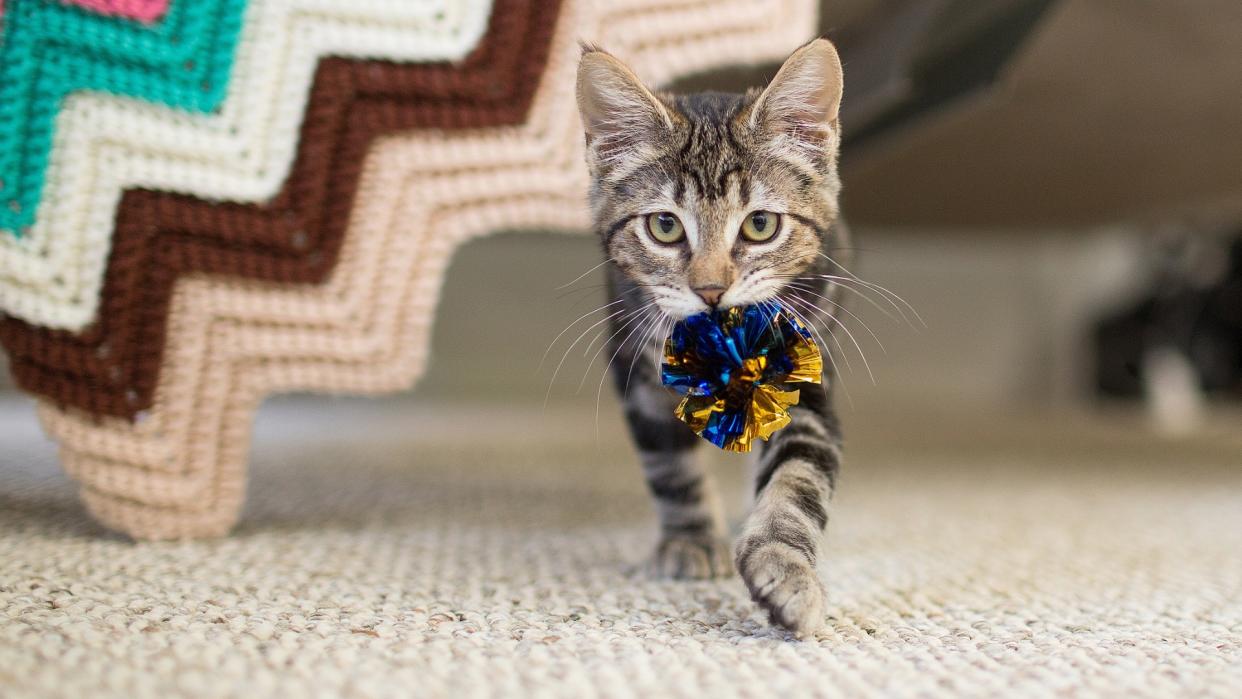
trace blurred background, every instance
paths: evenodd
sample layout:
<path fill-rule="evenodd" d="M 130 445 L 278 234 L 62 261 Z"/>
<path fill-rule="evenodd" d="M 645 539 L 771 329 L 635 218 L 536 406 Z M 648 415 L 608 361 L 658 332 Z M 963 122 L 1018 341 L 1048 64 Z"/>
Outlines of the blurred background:
<path fill-rule="evenodd" d="M 1160 431 L 1191 432 L 1229 414 L 1242 382 L 1242 271 L 1233 252 L 1242 225 L 1242 61 L 1237 60 L 1237 39 L 1242 36 L 1242 5 L 1233 0 L 1174 3 L 1134 0 L 855 0 L 824 2 L 821 30 L 840 45 L 846 74 L 843 211 L 855 230 L 855 272 L 905 298 L 923 319 L 904 319 L 880 292 L 850 299 L 852 339 L 840 337 L 841 412 L 883 417 L 895 410 L 1038 414 L 1118 412 L 1152 416 L 1141 420 Z M 605 302 L 599 272 L 561 289 L 601 259 L 592 236 L 524 235 L 481 239 L 460 251 L 442 300 L 431 370 L 418 391 L 427 397 L 502 396 L 516 400 L 593 403 L 608 354 L 584 351 L 598 327 L 565 355 L 586 321 L 552 341 L 573 319 Z M 674 89 L 741 89 L 766 82 L 776 67 L 697 76 Z M 617 425 L 608 385 L 602 393 L 607 424 Z M 565 362 L 554 383 L 550 371 L 563 355 Z"/>
<path fill-rule="evenodd" d="M 852 338 L 840 337 L 841 409 L 845 416 L 906 410 L 1005 411 L 1027 414 L 1110 410 L 1152 415 L 1149 424 L 1165 431 L 1190 432 L 1229 412 L 1242 384 L 1242 252 L 1229 253 L 1242 229 L 1242 75 L 1236 40 L 1242 36 L 1242 5 L 1235 0 L 1168 2 L 1136 0 L 827 0 L 820 30 L 839 44 L 846 69 L 843 212 L 855 230 L 855 272 L 907 300 L 923 321 L 877 292 L 850 300 Z M 417 399 L 593 406 L 607 358 L 589 331 L 572 351 L 565 351 L 588 323 L 561 330 L 605 300 L 599 271 L 561 289 L 601 259 L 593 236 L 522 232 L 477 240 L 459 251 L 440 302 L 431 369 L 413 395 Z M 767 82 L 777 65 L 698 76 L 672 88 L 740 90 Z M 605 424 L 620 429 L 609 385 L 600 396 Z M 565 360 L 554 382 L 551 368 Z"/>

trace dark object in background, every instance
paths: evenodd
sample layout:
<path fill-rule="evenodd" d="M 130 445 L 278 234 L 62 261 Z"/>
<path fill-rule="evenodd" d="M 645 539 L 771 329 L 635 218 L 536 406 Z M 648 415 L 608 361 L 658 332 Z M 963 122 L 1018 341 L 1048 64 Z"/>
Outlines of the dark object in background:
<path fill-rule="evenodd" d="M 841 118 L 845 125 L 843 148 L 848 151 L 867 141 L 884 142 L 886 136 L 917 125 L 920 120 L 971 95 L 987 91 L 1020 52 L 1049 10 L 1062 0 L 849 0 L 825 3 L 821 10 L 822 34 L 834 40 L 848 69 L 848 99 L 841 103 Z M 774 64 L 758 67 L 741 66 L 693 76 L 668 86 L 674 93 L 713 90 L 741 92 L 751 87 L 767 83 L 780 65 Z"/>
<path fill-rule="evenodd" d="M 1197 256 L 1198 260 L 1189 260 L 1185 250 L 1192 242 L 1182 241 L 1161 256 L 1162 267 L 1155 276 L 1153 289 L 1136 304 L 1099 322 L 1095 332 L 1096 370 L 1097 391 L 1101 396 L 1135 398 L 1150 394 L 1153 377 L 1146 375 L 1145 367 L 1151 367 L 1150 357 L 1159 352 L 1182 358 L 1193 370 L 1201 392 L 1242 399 L 1242 237 L 1238 237 L 1214 254 Z"/>
<path fill-rule="evenodd" d="M 849 73 L 849 99 L 842 103 L 841 117 L 847 126 L 843 147 L 847 150 L 912 125 L 932 112 L 974 92 L 988 89 L 1018 52 L 1055 0 L 903 0 L 884 4 L 866 22 L 846 30 L 838 38 Z"/>

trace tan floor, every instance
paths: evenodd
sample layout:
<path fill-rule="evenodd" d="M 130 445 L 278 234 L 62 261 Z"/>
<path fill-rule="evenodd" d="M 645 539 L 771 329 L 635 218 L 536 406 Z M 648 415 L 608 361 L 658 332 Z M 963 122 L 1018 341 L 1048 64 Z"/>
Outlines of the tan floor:
<path fill-rule="evenodd" d="M 336 696 L 590 696 L 983 696 L 1242 696 L 1242 443 L 1226 432 L 1179 444 L 1142 437 L 1127 422 L 968 420 L 921 412 L 921 419 L 855 419 L 850 460 L 829 538 L 830 629 L 801 643 L 767 627 L 736 580 L 691 584 L 650 581 L 625 574 L 653 541 L 649 506 L 610 407 L 598 443 L 586 414 L 430 409 L 405 402 L 371 403 L 286 400 L 264 409 L 255 450 L 256 470 L 246 520 L 233 539 L 210 542 L 135 545 L 105 534 L 85 519 L 21 404 L 0 404 L 0 696 Z M 740 464 L 719 467 L 734 501 L 741 500 Z"/>

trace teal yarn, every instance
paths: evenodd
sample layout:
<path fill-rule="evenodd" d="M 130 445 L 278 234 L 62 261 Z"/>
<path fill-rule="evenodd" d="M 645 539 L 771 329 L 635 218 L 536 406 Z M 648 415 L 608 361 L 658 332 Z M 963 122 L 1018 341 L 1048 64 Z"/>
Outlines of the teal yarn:
<path fill-rule="evenodd" d="M 151 25 L 98 15 L 86 10 L 43 0 L 9 0 L 5 3 L 0 40 L 0 228 L 20 236 L 34 221 L 43 188 L 57 114 L 67 94 L 78 91 L 97 91 L 201 113 L 215 111 L 225 98 L 234 52 L 244 13 L 245 0 L 174 0 L 162 22 Z"/>

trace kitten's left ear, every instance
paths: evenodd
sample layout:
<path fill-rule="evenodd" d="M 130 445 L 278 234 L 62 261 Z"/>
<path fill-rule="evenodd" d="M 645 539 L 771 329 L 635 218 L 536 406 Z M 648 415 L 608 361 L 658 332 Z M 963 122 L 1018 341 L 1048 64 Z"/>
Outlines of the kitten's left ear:
<path fill-rule="evenodd" d="M 843 71 L 838 53 L 830 41 L 820 37 L 797 50 L 786 60 L 777 74 L 755 102 L 750 112 L 749 123 L 752 128 L 761 129 L 770 134 L 784 134 L 813 145 L 821 145 L 836 127 L 843 88 Z"/>
<path fill-rule="evenodd" d="M 609 151 L 632 151 L 640 148 L 658 132 L 672 127 L 672 119 L 668 110 L 626 65 L 608 53 L 590 46 L 585 46 L 578 70 L 576 88 L 577 102 L 589 143 Z"/>

